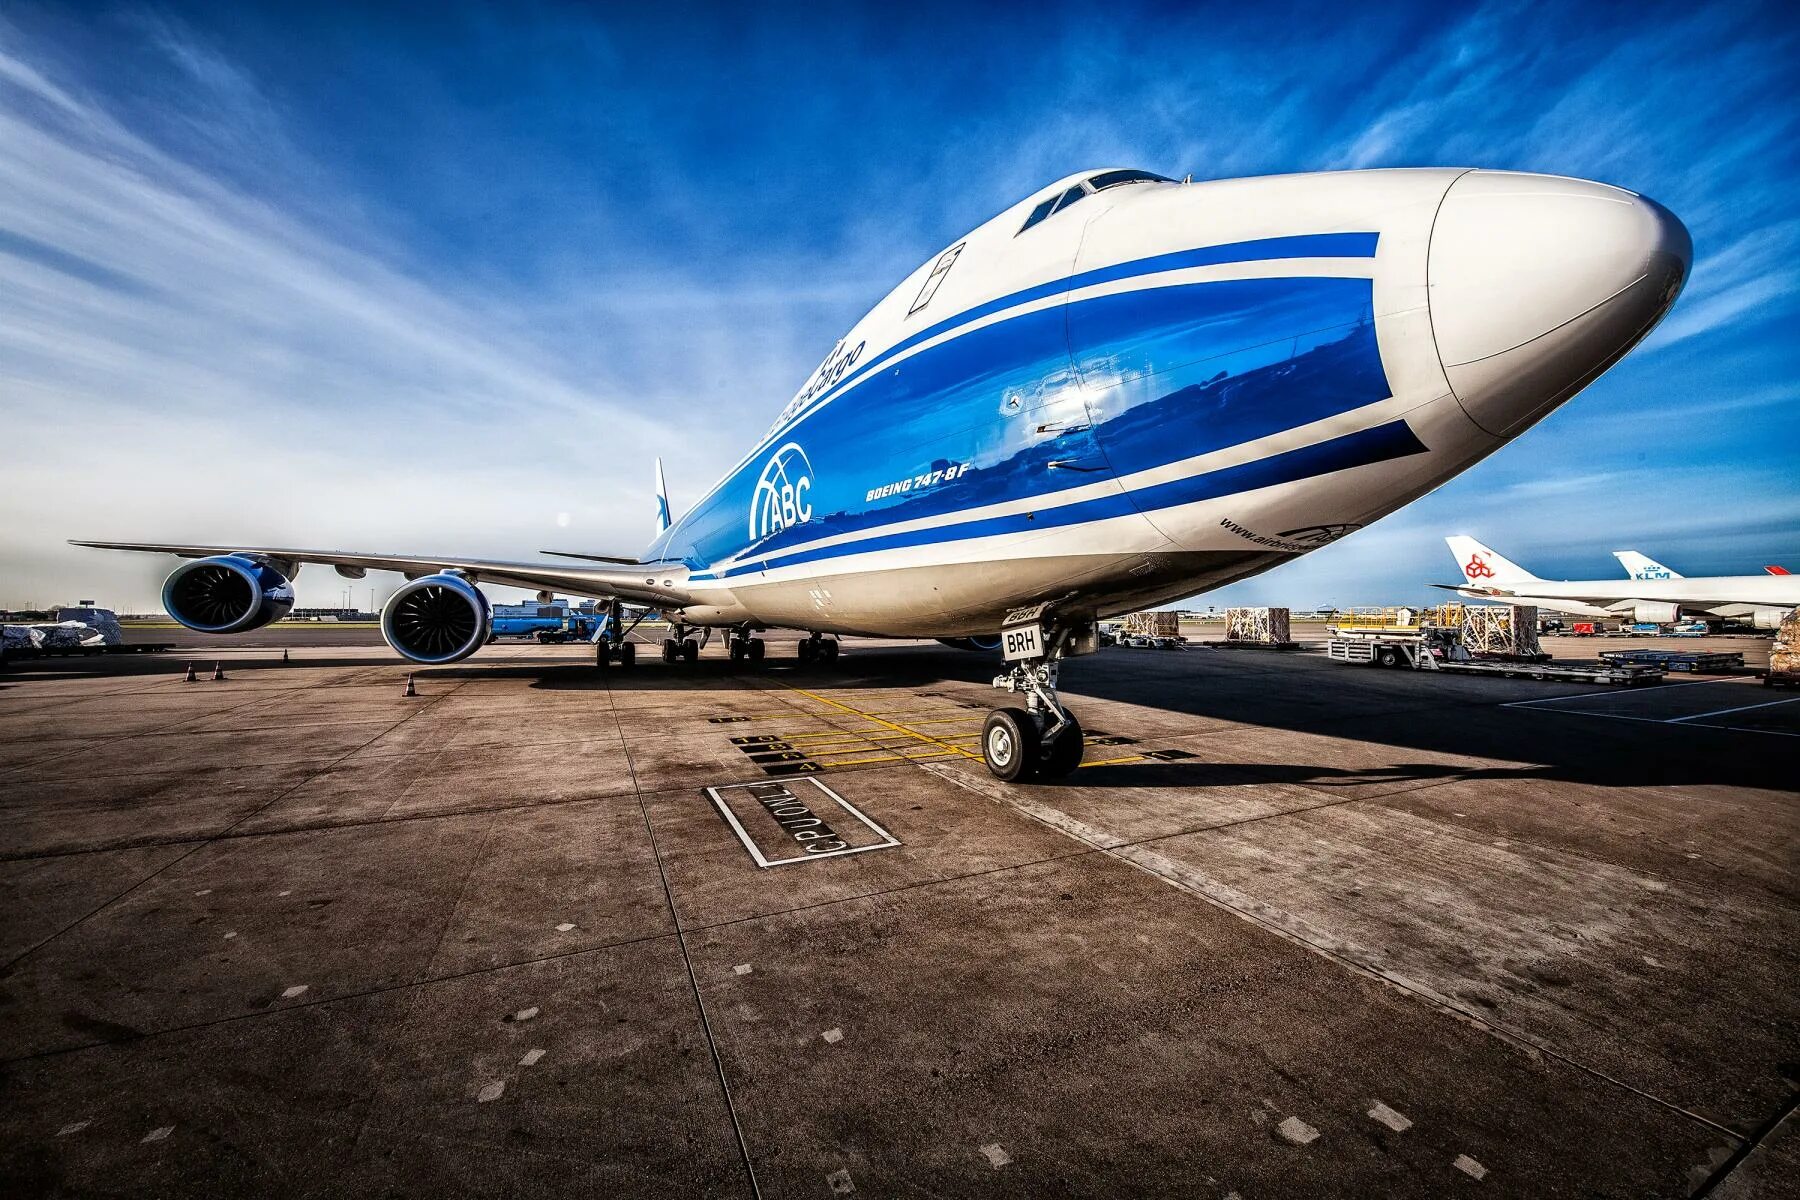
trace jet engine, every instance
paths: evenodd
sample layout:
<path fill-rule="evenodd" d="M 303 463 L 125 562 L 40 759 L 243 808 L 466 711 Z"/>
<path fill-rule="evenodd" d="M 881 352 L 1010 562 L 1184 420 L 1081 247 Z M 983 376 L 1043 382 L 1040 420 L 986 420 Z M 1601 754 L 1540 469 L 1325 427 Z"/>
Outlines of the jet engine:
<path fill-rule="evenodd" d="M 1675 622 L 1679 619 L 1679 606 L 1673 603 L 1634 601 L 1633 621 L 1643 624 L 1663 624 Z"/>
<path fill-rule="evenodd" d="M 448 664 L 468 657 L 489 640 L 492 627 L 492 608 L 486 597 L 462 572 L 446 571 L 409 581 L 390 596 L 381 613 L 381 630 L 386 641 L 402 657 L 428 665 Z"/>
<path fill-rule="evenodd" d="M 1768 630 L 1778 629 L 1791 610 L 1778 608 L 1756 608 L 1752 615 L 1753 628 Z"/>
<path fill-rule="evenodd" d="M 187 562 L 170 574 L 163 587 L 163 606 L 171 617 L 188 628 L 202 633 L 227 634 L 258 629 L 287 615 L 294 605 L 294 591 L 288 576 L 260 558 L 232 553 Z"/>
<path fill-rule="evenodd" d="M 990 653 L 1000 648 L 1000 639 L 997 634 L 984 637 L 942 638 L 937 640 L 942 644 L 960 650 L 986 652 Z"/>

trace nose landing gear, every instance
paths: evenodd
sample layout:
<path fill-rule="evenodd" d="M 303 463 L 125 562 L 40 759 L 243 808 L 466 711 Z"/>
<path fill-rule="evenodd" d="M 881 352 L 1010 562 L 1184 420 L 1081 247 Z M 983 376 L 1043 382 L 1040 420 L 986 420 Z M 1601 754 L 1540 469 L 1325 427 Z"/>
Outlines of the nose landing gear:
<path fill-rule="evenodd" d="M 1025 696 L 1025 707 L 1002 707 L 991 711 L 982 730 L 982 756 L 991 773 L 1006 782 L 1026 782 L 1040 778 L 1063 778 L 1081 765 L 1085 749 L 1084 735 L 1077 717 L 1061 704 L 1056 692 L 1059 662 L 1065 656 L 1089 652 L 1096 644 L 1091 625 L 1046 628 L 1039 640 L 1044 649 L 1040 655 L 1015 662 L 993 680 L 993 687 Z"/>

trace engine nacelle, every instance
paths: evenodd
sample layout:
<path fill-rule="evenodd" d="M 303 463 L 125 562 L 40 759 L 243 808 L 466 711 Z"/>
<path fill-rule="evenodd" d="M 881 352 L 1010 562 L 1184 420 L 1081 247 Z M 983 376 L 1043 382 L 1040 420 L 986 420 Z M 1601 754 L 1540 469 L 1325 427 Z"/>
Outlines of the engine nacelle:
<path fill-rule="evenodd" d="M 1666 624 L 1679 620 L 1679 606 L 1675 603 L 1634 601 L 1633 620 L 1641 624 Z"/>
<path fill-rule="evenodd" d="M 238 553 L 199 559 L 183 564 L 168 576 L 163 589 L 163 606 L 170 616 L 185 627 L 202 633 L 225 634 L 255 630 L 287 615 L 296 599 L 289 578 L 261 559 Z"/>
<path fill-rule="evenodd" d="M 1779 629 L 1786 618 L 1792 610 L 1777 608 L 1756 608 L 1752 615 L 1752 626 L 1757 629 L 1772 630 Z"/>
<path fill-rule="evenodd" d="M 942 644 L 960 650 L 992 653 L 1000 648 L 1000 638 L 998 634 L 982 637 L 941 638 L 937 640 Z"/>
<path fill-rule="evenodd" d="M 483 593 L 460 572 L 446 571 L 409 581 L 390 596 L 381 613 L 381 630 L 387 643 L 402 657 L 427 665 L 440 665 L 458 661 L 472 654 L 490 639 L 492 628 L 492 607 Z"/>

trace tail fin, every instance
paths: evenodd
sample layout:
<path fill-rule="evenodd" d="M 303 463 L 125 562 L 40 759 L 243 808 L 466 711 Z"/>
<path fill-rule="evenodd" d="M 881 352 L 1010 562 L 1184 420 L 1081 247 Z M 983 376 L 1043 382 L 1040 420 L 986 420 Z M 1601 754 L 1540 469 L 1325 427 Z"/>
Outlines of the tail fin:
<path fill-rule="evenodd" d="M 1679 579 L 1684 577 L 1637 551 L 1614 551 L 1614 556 L 1618 559 L 1633 580 L 1646 580 Z"/>
<path fill-rule="evenodd" d="M 1445 539 L 1465 579 L 1472 586 L 1502 585 L 1514 582 L 1540 581 L 1538 577 L 1474 539 L 1464 535 L 1454 535 Z"/>
<path fill-rule="evenodd" d="M 659 536 L 667 530 L 672 522 L 662 461 L 659 455 L 655 461 L 656 532 Z"/>

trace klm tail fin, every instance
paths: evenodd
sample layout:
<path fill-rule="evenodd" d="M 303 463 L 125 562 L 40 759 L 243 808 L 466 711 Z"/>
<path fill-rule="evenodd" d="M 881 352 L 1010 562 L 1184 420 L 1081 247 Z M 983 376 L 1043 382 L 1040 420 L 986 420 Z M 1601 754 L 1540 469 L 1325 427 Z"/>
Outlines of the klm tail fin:
<path fill-rule="evenodd" d="M 1538 577 L 1474 539 L 1463 535 L 1454 535 L 1445 539 L 1466 581 L 1473 587 L 1500 586 L 1517 582 L 1541 581 Z"/>
<path fill-rule="evenodd" d="M 662 461 L 659 455 L 655 462 L 656 533 L 659 537 L 672 524 Z"/>
<path fill-rule="evenodd" d="M 1640 553 L 1633 550 L 1613 552 L 1616 557 L 1633 580 L 1682 579 L 1681 575 Z"/>

